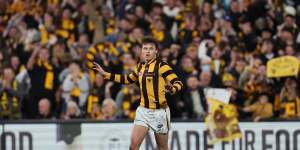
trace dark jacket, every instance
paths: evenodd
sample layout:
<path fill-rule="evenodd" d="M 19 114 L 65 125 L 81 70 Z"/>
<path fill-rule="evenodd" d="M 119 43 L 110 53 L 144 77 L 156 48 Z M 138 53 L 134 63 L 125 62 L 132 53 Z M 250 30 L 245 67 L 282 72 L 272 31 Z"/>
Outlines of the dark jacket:
<path fill-rule="evenodd" d="M 191 91 L 189 88 L 184 94 L 184 99 L 185 107 L 185 111 L 188 115 L 189 118 L 195 118 L 196 116 L 196 114 L 194 112 L 193 102 L 192 98 Z M 201 104 L 205 112 L 207 112 L 208 107 L 205 95 L 204 96 L 204 91 L 202 87 L 201 86 L 198 90 L 200 98 Z"/>

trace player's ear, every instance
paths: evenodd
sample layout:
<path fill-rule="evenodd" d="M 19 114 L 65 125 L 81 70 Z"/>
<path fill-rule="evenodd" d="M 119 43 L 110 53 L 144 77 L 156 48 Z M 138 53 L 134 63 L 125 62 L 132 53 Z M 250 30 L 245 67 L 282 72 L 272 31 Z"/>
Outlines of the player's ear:
<path fill-rule="evenodd" d="M 160 55 L 159 54 L 159 49 L 157 47 L 155 51 L 156 52 L 156 56 Z"/>
<path fill-rule="evenodd" d="M 156 57 L 159 57 L 159 53 L 157 49 L 156 52 Z"/>

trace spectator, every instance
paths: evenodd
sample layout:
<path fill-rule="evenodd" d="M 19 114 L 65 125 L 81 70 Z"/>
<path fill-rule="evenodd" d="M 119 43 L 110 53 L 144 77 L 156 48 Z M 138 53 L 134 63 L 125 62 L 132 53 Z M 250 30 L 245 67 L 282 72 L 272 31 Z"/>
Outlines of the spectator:
<path fill-rule="evenodd" d="M 240 39 L 242 43 L 241 44 L 241 48 L 242 48 L 244 52 L 251 52 L 255 51 L 257 42 L 257 38 L 254 32 L 253 31 L 253 27 L 251 26 L 251 22 L 249 20 L 245 15 L 244 18 L 242 18 L 240 23 L 239 24 L 240 30 L 241 28 L 242 34 L 241 32 L 242 36 L 241 39 Z"/>
<path fill-rule="evenodd" d="M 52 53 L 51 62 L 53 65 L 59 72 L 63 70 L 63 67 L 67 67 L 62 65 L 66 65 L 64 63 L 65 60 L 63 60 L 65 55 L 66 55 L 65 52 L 65 45 L 61 43 L 56 43 L 58 44 L 53 45 L 52 49 Z"/>
<path fill-rule="evenodd" d="M 178 69 L 180 73 L 178 74 L 182 81 L 183 81 L 184 85 L 186 84 L 186 80 L 188 76 L 193 75 L 197 75 L 198 73 L 197 68 L 196 70 L 195 62 L 193 62 L 192 58 L 191 58 L 188 56 L 183 56 L 180 63 L 180 67 Z"/>
<path fill-rule="evenodd" d="M 295 37 L 298 33 L 298 29 L 299 30 L 295 22 L 295 14 L 294 12 L 296 11 L 295 8 L 288 6 L 284 8 L 288 9 L 286 8 L 294 9 L 290 12 L 286 12 L 284 15 L 284 19 L 282 24 L 277 27 L 278 29 L 278 34 L 282 34 L 281 30 L 282 31 L 284 31 L 282 30 L 287 29 L 291 31 L 294 35 Z"/>
<path fill-rule="evenodd" d="M 172 44 L 173 40 L 173 39 L 170 33 L 166 30 L 166 26 L 162 19 L 160 17 L 156 17 L 152 22 L 153 23 L 153 27 L 151 33 L 151 34 L 153 37 L 154 38 L 162 45 L 162 48 L 166 48 L 170 46 Z"/>
<path fill-rule="evenodd" d="M 12 68 L 8 67 L 5 67 L 3 70 L 2 78 L 0 81 L 0 104 L 1 102 L 0 109 L 0 118 L 5 119 L 20 119 L 22 114 L 20 109 L 21 107 L 21 103 L 20 92 L 21 90 L 18 83 L 16 82 L 15 78 L 15 74 Z"/>
<path fill-rule="evenodd" d="M 251 65 L 246 68 L 242 74 L 240 78 L 240 84 L 245 92 L 247 101 L 245 105 L 247 105 L 252 104 L 255 99 L 253 98 L 256 96 L 261 93 L 263 89 L 262 88 L 263 83 L 268 83 L 272 82 L 266 77 L 266 66 L 262 64 L 262 60 L 256 57 L 251 61 Z"/>
<path fill-rule="evenodd" d="M 281 90 L 280 95 L 281 112 L 280 115 L 281 118 L 290 119 L 297 118 L 300 116 L 299 113 L 299 106 L 297 102 L 299 102 L 299 91 L 297 83 L 295 79 L 291 78 L 287 78 L 284 83 L 284 85 Z"/>
<path fill-rule="evenodd" d="M 211 54 L 212 52 L 211 56 L 212 55 L 210 67 L 211 69 L 214 73 L 214 74 L 218 75 L 224 72 L 223 71 L 222 69 L 225 67 L 225 61 L 221 58 L 222 54 L 219 48 L 220 47 L 216 47 L 212 50 Z"/>
<path fill-rule="evenodd" d="M 15 74 L 15 79 L 18 85 L 19 89 L 23 89 L 22 90 L 18 90 L 20 100 L 23 101 L 23 100 L 27 95 L 27 94 L 29 91 L 31 85 L 30 84 L 30 80 L 27 69 L 26 69 L 25 65 L 21 64 L 19 57 L 15 55 L 13 55 L 10 60 L 10 64 Z"/>
<path fill-rule="evenodd" d="M 128 38 L 128 41 L 132 43 L 136 43 L 140 44 L 142 39 L 144 38 L 144 33 L 142 28 L 139 28 L 137 27 L 133 29 Z"/>
<path fill-rule="evenodd" d="M 77 104 L 75 103 L 77 102 L 72 101 L 68 101 L 66 105 L 67 105 L 66 111 L 64 115 L 64 118 L 62 118 L 66 120 L 80 118 L 81 116 L 81 112 Z"/>
<path fill-rule="evenodd" d="M 101 120 L 102 118 L 101 113 L 101 109 L 100 105 L 96 102 L 93 102 L 91 105 L 91 109 L 92 110 L 88 111 L 88 118 L 95 120 Z"/>
<path fill-rule="evenodd" d="M 240 79 L 240 77 L 246 66 L 246 63 L 244 59 L 238 59 L 235 64 L 234 67 L 229 70 L 229 71 L 236 79 Z"/>
<path fill-rule="evenodd" d="M 294 48 L 294 46 L 289 45 L 285 47 L 285 55 L 291 56 L 295 56 L 296 52 Z"/>
<path fill-rule="evenodd" d="M 49 53 L 48 49 L 39 47 L 37 45 L 33 51 L 31 56 L 27 64 L 27 67 L 28 71 L 31 81 L 31 88 L 29 92 L 29 96 L 30 94 L 29 100 L 27 104 L 28 110 L 28 116 L 29 118 L 33 118 L 37 117 L 38 113 L 38 104 L 40 99 L 45 98 L 49 99 L 51 103 L 51 111 L 55 111 L 55 94 L 58 84 L 57 74 L 51 63 L 49 61 Z"/>
<path fill-rule="evenodd" d="M 167 61 L 170 61 L 172 66 L 177 67 L 174 69 L 178 70 L 179 62 L 181 61 L 179 61 L 182 56 L 183 52 L 182 51 L 182 47 L 178 44 L 172 44 L 169 49 L 170 56 L 168 57 Z"/>
<path fill-rule="evenodd" d="M 216 76 L 210 71 L 202 71 L 199 76 L 199 86 L 203 87 L 204 88 L 215 87 L 213 88 L 220 87 L 221 87 L 221 82 L 218 76 Z"/>
<path fill-rule="evenodd" d="M 252 112 L 252 120 L 256 122 L 264 119 L 268 119 L 272 117 L 273 115 L 273 107 L 271 103 L 270 104 L 268 95 L 264 94 L 261 94 L 258 99 L 258 101 L 251 105 L 244 108 L 242 109 L 246 112 Z"/>
<path fill-rule="evenodd" d="M 146 34 L 147 33 L 151 32 L 149 31 L 150 29 L 149 30 L 150 26 L 150 19 L 148 15 L 149 14 L 145 14 L 145 11 L 143 7 L 141 6 L 137 6 L 135 9 L 135 15 L 137 16 L 137 20 L 136 21 L 137 27 L 139 27 L 145 30 Z"/>
<path fill-rule="evenodd" d="M 184 102 L 185 104 L 183 108 L 181 109 L 185 109 L 186 114 L 187 112 L 187 117 L 190 118 L 204 119 L 205 116 L 207 112 L 207 103 L 206 98 L 204 94 L 204 88 L 198 86 L 199 81 L 198 81 L 197 77 L 193 76 L 189 76 L 187 80 L 187 86 L 188 90 L 185 92 L 184 97 Z"/>
<path fill-rule="evenodd" d="M 101 115 L 102 120 L 111 120 L 115 119 L 117 110 L 117 108 L 116 104 L 113 99 L 108 98 L 104 100 L 101 108 L 102 112 L 102 117 Z"/>
<path fill-rule="evenodd" d="M 100 74 L 96 74 L 96 76 L 91 89 L 90 92 L 90 93 L 87 99 L 87 116 L 94 118 L 95 117 L 98 118 L 96 114 L 96 116 L 90 113 L 94 112 L 95 108 L 97 111 L 99 106 L 100 107 L 104 100 L 106 95 L 105 94 L 105 82 L 104 78 Z M 94 117 L 92 117 L 93 115 Z"/>
<path fill-rule="evenodd" d="M 52 119 L 53 115 L 52 117 L 51 108 L 51 104 L 49 100 L 45 98 L 44 98 L 40 100 L 38 106 L 39 104 L 39 113 L 38 118 L 41 119 Z"/>
<path fill-rule="evenodd" d="M 228 87 L 225 88 L 231 92 L 231 96 L 230 99 L 229 104 L 231 108 L 234 112 L 235 113 L 237 114 L 235 114 L 239 119 L 240 120 L 244 120 L 247 116 L 249 114 L 247 114 L 240 110 L 244 107 L 244 98 L 243 91 L 235 88 L 233 87 L 228 86 Z"/>
<path fill-rule="evenodd" d="M 202 70 L 202 72 L 201 72 L 199 77 L 200 81 L 200 85 L 206 87 L 210 85 L 211 79 L 211 75 L 210 66 L 208 65 L 204 65 L 203 63 L 202 67 L 203 65 Z M 207 68 L 209 69 L 206 69 Z"/>
<path fill-rule="evenodd" d="M 261 55 L 260 57 L 263 63 L 264 64 L 268 63 L 266 62 L 269 61 L 271 59 L 276 57 L 276 53 L 274 51 L 274 46 L 272 41 L 270 40 L 264 40 L 262 43 L 261 51 Z"/>
<path fill-rule="evenodd" d="M 139 104 L 140 93 L 136 86 L 134 85 L 125 85 L 119 92 L 116 97 L 116 104 L 118 108 L 118 116 L 120 116 L 122 118 L 127 118 L 133 120 L 135 116 L 135 111 Z"/>
<path fill-rule="evenodd" d="M 238 88 L 237 87 L 237 82 L 235 77 L 230 73 L 224 73 L 222 77 L 222 82 L 223 86 L 228 87 Z"/>
<path fill-rule="evenodd" d="M 75 101 L 79 108 L 83 111 L 85 111 L 85 109 L 87 98 L 89 94 L 89 81 L 87 76 L 82 72 L 78 63 L 74 62 L 70 64 L 69 69 L 69 73 L 63 82 L 62 87 L 63 92 L 62 96 L 66 102 L 67 105 L 69 101 Z"/>
<path fill-rule="evenodd" d="M 196 63 L 195 66 L 196 64 L 196 68 L 199 64 L 197 63 L 199 63 L 199 59 L 197 57 L 198 50 L 196 46 L 197 45 L 190 44 L 192 45 L 189 45 L 186 49 L 186 55 L 190 57 L 192 60 L 192 61 Z"/>

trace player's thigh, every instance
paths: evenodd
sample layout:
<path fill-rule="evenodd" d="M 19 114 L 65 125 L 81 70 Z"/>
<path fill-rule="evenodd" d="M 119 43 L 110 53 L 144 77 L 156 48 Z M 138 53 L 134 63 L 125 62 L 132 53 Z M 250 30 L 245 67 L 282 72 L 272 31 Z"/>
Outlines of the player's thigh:
<path fill-rule="evenodd" d="M 132 132 L 131 139 L 131 145 L 138 146 L 138 148 L 141 144 L 143 140 L 147 134 L 148 132 L 148 128 L 144 126 L 140 125 L 134 125 Z"/>
<path fill-rule="evenodd" d="M 168 132 L 167 134 L 159 133 L 155 133 L 155 137 L 157 145 L 159 149 L 160 150 L 168 150 Z"/>

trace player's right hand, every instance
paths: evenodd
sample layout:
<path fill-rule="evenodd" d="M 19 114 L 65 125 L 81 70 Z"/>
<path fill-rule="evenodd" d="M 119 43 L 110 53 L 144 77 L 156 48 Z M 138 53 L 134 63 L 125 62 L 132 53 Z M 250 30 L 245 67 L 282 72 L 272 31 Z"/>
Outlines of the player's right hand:
<path fill-rule="evenodd" d="M 172 93 L 170 94 L 174 93 L 172 91 L 173 86 L 169 84 L 166 84 L 165 87 L 165 92 L 168 93 Z"/>
<path fill-rule="evenodd" d="M 97 71 L 98 71 L 102 76 L 105 72 L 103 69 L 98 63 L 94 62 L 93 61 L 93 66 L 94 64 L 93 69 Z"/>

